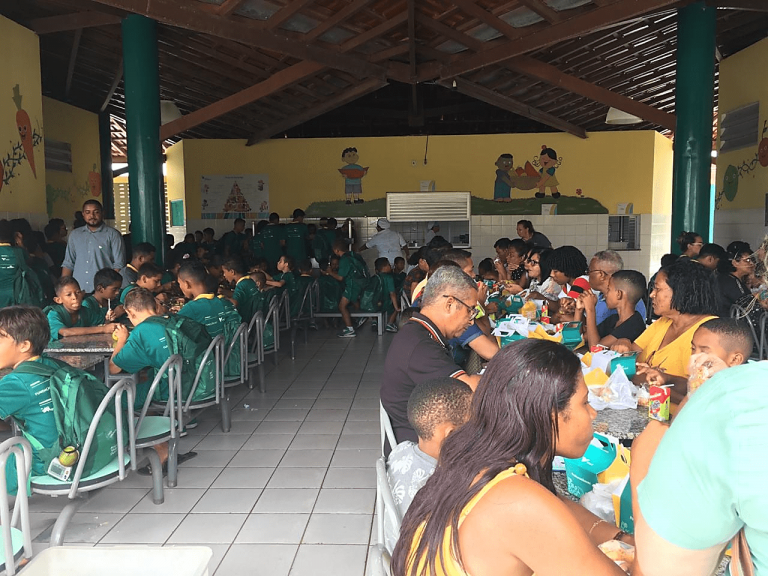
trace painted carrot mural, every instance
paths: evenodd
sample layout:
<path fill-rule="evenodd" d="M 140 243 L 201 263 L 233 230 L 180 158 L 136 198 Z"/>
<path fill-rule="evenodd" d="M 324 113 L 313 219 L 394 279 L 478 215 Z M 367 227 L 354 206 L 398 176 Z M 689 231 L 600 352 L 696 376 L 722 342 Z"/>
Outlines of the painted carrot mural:
<path fill-rule="evenodd" d="M 36 173 L 33 144 L 33 131 L 29 115 L 22 107 L 22 98 L 18 84 L 13 87 L 13 100 L 17 108 L 16 121 L 23 149 L 33 174 L 36 179 Z"/>

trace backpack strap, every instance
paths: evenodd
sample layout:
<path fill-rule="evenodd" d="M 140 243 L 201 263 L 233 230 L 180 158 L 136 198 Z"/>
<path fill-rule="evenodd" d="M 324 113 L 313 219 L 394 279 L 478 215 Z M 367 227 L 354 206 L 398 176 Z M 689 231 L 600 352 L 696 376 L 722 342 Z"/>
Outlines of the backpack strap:
<path fill-rule="evenodd" d="M 58 368 L 49 367 L 38 362 L 25 361 L 16 368 L 14 372 L 33 375 L 50 378 Z"/>

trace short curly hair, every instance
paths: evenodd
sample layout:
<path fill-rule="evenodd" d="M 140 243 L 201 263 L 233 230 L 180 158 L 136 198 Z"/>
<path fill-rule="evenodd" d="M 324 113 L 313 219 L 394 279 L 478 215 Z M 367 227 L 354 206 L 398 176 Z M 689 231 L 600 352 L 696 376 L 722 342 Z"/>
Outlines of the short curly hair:
<path fill-rule="evenodd" d="M 441 377 L 418 384 L 414 389 L 408 402 L 407 411 L 408 420 L 418 437 L 427 441 L 433 438 L 436 427 L 444 423 L 448 422 L 458 427 L 464 424 L 468 416 L 472 395 L 472 391 L 470 387 L 460 380 L 448 377 Z"/>
<path fill-rule="evenodd" d="M 666 282 L 672 291 L 671 307 L 681 314 L 704 315 L 718 315 L 719 307 L 718 293 L 712 273 L 701 264 L 686 258 L 680 258 L 671 265 L 660 268 L 659 273 L 666 276 Z"/>

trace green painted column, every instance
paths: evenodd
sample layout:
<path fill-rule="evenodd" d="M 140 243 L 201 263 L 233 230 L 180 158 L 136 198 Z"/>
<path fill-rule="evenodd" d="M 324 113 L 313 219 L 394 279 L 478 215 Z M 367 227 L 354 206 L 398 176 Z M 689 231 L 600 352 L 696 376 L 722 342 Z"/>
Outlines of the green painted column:
<path fill-rule="evenodd" d="M 111 131 L 110 120 L 110 114 L 106 111 L 99 114 L 99 136 L 101 167 L 100 165 L 102 188 L 102 202 L 104 210 L 104 219 L 115 220 L 114 199 L 114 193 L 112 169 Z"/>
<path fill-rule="evenodd" d="M 157 260 L 160 265 L 164 259 L 165 214 L 160 139 L 160 114 L 159 71 L 156 22 L 140 15 L 130 15 L 122 21 L 125 97 L 132 239 L 134 245 L 144 241 L 149 242 L 157 248 Z"/>
<path fill-rule="evenodd" d="M 679 252 L 674 240 L 682 230 L 699 232 L 705 240 L 710 240 L 712 235 L 710 177 L 713 119 L 714 72 L 716 40 L 716 9 L 700 1 L 678 10 L 676 85 L 675 101 L 677 118 L 674 145 L 673 193 L 672 206 L 672 251 Z"/>

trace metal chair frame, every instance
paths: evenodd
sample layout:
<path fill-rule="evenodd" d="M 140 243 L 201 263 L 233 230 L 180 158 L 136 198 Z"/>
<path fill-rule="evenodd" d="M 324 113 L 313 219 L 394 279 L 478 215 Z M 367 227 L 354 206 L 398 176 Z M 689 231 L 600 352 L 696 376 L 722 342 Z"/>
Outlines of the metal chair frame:
<path fill-rule="evenodd" d="M 0 571 L 4 571 L 9 576 L 16 575 L 16 561 L 23 556 L 27 560 L 32 558 L 33 554 L 28 499 L 26 488 L 31 469 L 32 455 L 31 446 L 27 440 L 19 435 L 6 440 L 0 444 L 0 522 L 2 529 L 4 556 L 4 563 L 0 563 Z M 11 511 L 7 490 L 6 463 L 10 457 L 15 457 L 18 492 Z M 22 546 L 15 554 L 13 547 L 13 531 L 20 531 L 22 536 Z"/>
<path fill-rule="evenodd" d="M 223 385 L 224 359 L 223 349 L 225 340 L 221 334 L 213 338 L 202 358 L 191 389 L 182 406 L 181 402 L 177 402 L 179 413 L 179 419 L 183 422 L 182 414 L 190 415 L 192 410 L 197 410 L 216 405 L 220 406 L 222 420 L 221 424 L 223 432 L 228 433 L 231 428 L 231 413 L 227 396 Z M 216 385 L 214 396 L 201 400 L 193 401 L 194 395 L 208 361 L 214 355 Z"/>
<path fill-rule="evenodd" d="M 754 345 L 758 351 L 758 360 L 762 359 L 762 345 L 764 341 L 764 333 L 759 339 L 758 336 L 757 331 L 746 309 L 738 304 L 731 305 L 730 314 L 731 318 L 739 320 L 744 320 L 748 323 L 753 339 Z M 765 324 L 761 317 L 760 323 L 763 325 Z"/>
<path fill-rule="evenodd" d="M 249 378 L 247 362 L 247 353 L 248 351 L 247 344 L 249 324 L 241 323 L 234 334 L 231 342 L 227 345 L 223 360 L 223 365 L 226 368 L 229 359 L 237 344 L 240 348 L 240 373 L 239 377 L 223 375 L 224 387 L 227 388 L 249 382 Z M 254 387 L 249 383 L 249 389 Z"/>

